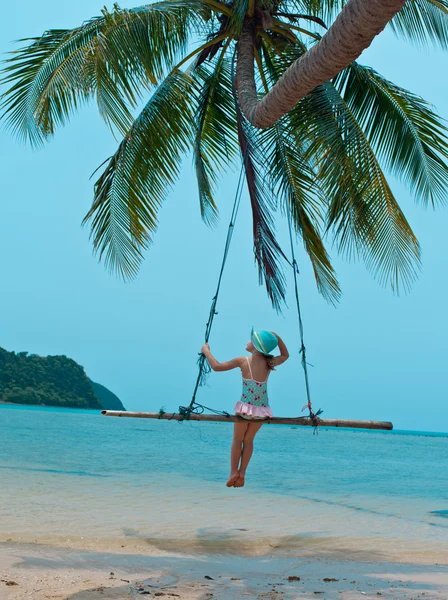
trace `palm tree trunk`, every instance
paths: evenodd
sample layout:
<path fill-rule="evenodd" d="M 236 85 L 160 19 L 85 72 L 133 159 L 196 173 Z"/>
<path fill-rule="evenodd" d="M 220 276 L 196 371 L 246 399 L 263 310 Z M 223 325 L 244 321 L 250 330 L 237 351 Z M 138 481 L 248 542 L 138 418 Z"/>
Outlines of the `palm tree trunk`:
<path fill-rule="evenodd" d="M 291 65 L 279 80 L 262 100 L 258 100 L 254 74 L 254 54 L 255 32 L 253 23 L 249 21 L 245 23 L 238 43 L 238 50 L 236 84 L 241 109 L 251 124 L 259 128 L 266 128 L 274 124 L 317 86 L 327 82 L 345 68 L 362 53 L 402 7 L 406 0 L 349 0 L 331 27 L 317 44 Z"/>

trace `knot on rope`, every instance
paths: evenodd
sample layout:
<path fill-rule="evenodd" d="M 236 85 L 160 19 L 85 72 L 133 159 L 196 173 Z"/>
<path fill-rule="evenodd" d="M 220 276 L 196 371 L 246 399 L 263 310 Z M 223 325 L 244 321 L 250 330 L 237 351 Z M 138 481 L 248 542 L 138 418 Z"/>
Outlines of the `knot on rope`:
<path fill-rule="evenodd" d="M 303 412 L 304 410 L 308 410 L 310 419 L 313 424 L 313 435 L 318 433 L 318 428 L 320 424 L 320 420 L 319 416 L 323 413 L 323 409 L 318 409 L 317 412 L 314 412 L 310 399 L 308 399 L 308 403 L 303 406 L 302 411 Z"/>
<path fill-rule="evenodd" d="M 303 355 L 302 356 L 301 362 L 304 369 L 306 373 L 306 380 L 308 379 L 308 375 L 306 371 L 306 369 L 307 365 L 312 367 L 315 365 L 311 365 L 313 364 L 307 362 L 306 355 L 306 349 L 304 344 L 302 343 L 301 347 L 299 351 L 299 354 Z"/>
<path fill-rule="evenodd" d="M 199 357 L 197 363 L 199 370 L 198 381 L 198 385 L 202 387 L 206 384 L 207 378 L 211 371 L 211 368 L 204 354 L 199 353 Z"/>
<path fill-rule="evenodd" d="M 224 416 L 228 418 L 231 416 L 227 411 L 220 411 L 195 402 L 193 399 L 188 407 L 183 406 L 179 406 L 178 410 L 180 417 L 179 422 L 183 422 L 185 420 L 189 420 L 192 414 L 203 414 L 205 410 L 215 414 Z"/>
<path fill-rule="evenodd" d="M 187 407 L 183 406 L 179 406 L 178 412 L 179 412 L 180 417 L 179 422 L 183 422 L 185 420 L 189 420 L 191 415 L 191 414 L 195 413 L 196 414 L 200 414 L 204 411 L 197 408 L 195 408 L 195 403 L 193 402 Z"/>
<path fill-rule="evenodd" d="M 162 419 L 165 414 L 167 414 L 164 409 L 164 407 L 161 407 L 158 412 L 158 419 Z M 172 413 L 171 418 L 170 416 L 168 420 L 170 420 L 174 419 L 175 415 L 175 413 Z"/>
<path fill-rule="evenodd" d="M 296 262 L 295 257 L 292 262 L 292 265 L 295 270 L 297 274 L 300 274 L 300 272 L 297 261 Z"/>

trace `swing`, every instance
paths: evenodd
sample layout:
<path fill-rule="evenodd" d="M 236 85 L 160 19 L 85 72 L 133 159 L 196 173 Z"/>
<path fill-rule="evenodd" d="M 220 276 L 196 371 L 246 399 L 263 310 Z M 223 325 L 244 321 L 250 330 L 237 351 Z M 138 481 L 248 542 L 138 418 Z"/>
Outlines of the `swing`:
<path fill-rule="evenodd" d="M 308 417 L 274 417 L 263 420 L 263 424 L 280 424 L 313 427 L 315 433 L 318 427 L 340 427 L 385 430 L 393 430 L 392 422 L 384 421 L 350 420 L 332 419 L 321 419 L 320 415 L 324 411 L 320 409 L 315 412 L 312 407 L 303 328 L 300 305 L 297 276 L 299 272 L 295 256 L 290 212 L 287 210 L 291 255 L 291 262 L 288 261 L 293 270 L 295 294 L 301 347 L 300 346 L 301 362 L 304 373 L 307 402 L 301 411 L 308 409 Z M 198 361 L 199 370 L 190 404 L 186 407 L 180 405 L 178 413 L 166 413 L 162 408 L 158 413 L 148 412 L 135 412 L 103 410 L 101 415 L 120 417 L 143 418 L 184 421 L 183 420 L 213 422 L 248 422 L 244 418 L 211 408 L 197 402 L 196 398 L 199 387 L 204 385 L 207 377 L 211 370 L 204 355 L 200 354 Z M 205 332 L 205 343 L 208 343 L 214 318 L 217 313 L 216 308 L 222 279 L 241 199 L 243 187 L 242 183 L 245 166 L 244 160 L 239 178 L 232 212 L 227 234 L 224 252 L 215 293 L 212 299 L 211 306 Z"/>
<path fill-rule="evenodd" d="M 262 423 L 273 424 L 282 424 L 314 427 L 315 434 L 319 426 L 330 427 L 341 427 L 386 430 L 393 430 L 392 422 L 376 421 L 328 419 L 321 419 L 320 415 L 324 411 L 320 409 L 315 412 L 312 407 L 303 328 L 298 288 L 297 275 L 299 271 L 295 257 L 290 210 L 286 210 L 287 214 L 291 255 L 291 262 L 287 261 L 293 270 L 295 294 L 301 347 L 300 346 L 301 362 L 304 373 L 307 402 L 301 411 L 308 410 L 308 417 L 275 417 L 264 419 Z M 204 355 L 200 354 L 198 361 L 199 370 L 190 404 L 186 407 L 179 406 L 179 413 L 167 413 L 161 408 L 158 413 L 117 411 L 103 410 L 102 414 L 106 416 L 176 420 L 180 422 L 185 420 L 215 422 L 249 422 L 244 418 L 211 408 L 196 402 L 196 397 L 199 387 L 204 385 L 207 377 L 211 369 Z M 243 159 L 225 244 L 224 251 L 215 294 L 212 299 L 209 315 L 205 331 L 205 343 L 208 343 L 214 318 L 217 313 L 216 309 L 222 278 L 239 209 L 243 190 L 243 177 L 248 161 L 248 151 L 243 146 L 242 151 Z M 232 64 L 232 89 L 236 109 L 244 120 L 238 101 L 235 83 L 235 66 L 236 48 Z M 285 168 L 283 139 L 277 122 L 276 129 L 283 164 Z"/>

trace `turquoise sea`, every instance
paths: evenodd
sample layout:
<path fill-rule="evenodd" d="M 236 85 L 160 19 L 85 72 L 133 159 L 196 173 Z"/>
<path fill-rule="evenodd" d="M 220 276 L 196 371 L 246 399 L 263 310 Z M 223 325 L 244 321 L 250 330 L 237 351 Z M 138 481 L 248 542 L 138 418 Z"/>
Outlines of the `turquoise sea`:
<path fill-rule="evenodd" d="M 0 540 L 29 541 L 87 546 L 139 548 L 149 544 L 161 549 L 197 552 L 228 552 L 259 556 L 271 552 L 307 555 L 312 553 L 341 554 L 345 557 L 410 557 L 429 562 L 442 562 L 448 555 L 448 434 L 403 431 L 383 432 L 341 429 L 323 429 L 315 436 L 309 428 L 264 425 L 258 436 L 244 489 L 226 489 L 232 425 L 109 418 L 91 411 L 0 405 Z"/>

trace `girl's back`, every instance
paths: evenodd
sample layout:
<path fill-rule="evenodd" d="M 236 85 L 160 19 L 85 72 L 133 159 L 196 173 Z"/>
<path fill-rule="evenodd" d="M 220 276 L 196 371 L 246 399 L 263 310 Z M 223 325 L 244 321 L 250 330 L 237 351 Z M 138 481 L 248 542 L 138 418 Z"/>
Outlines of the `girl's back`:
<path fill-rule="evenodd" d="M 269 374 L 271 369 L 269 367 L 267 362 L 264 357 L 260 357 L 260 358 L 252 356 L 253 357 L 246 357 L 246 359 L 241 365 L 241 370 L 243 379 L 249 380 L 251 379 L 257 382 L 265 382 Z"/>

